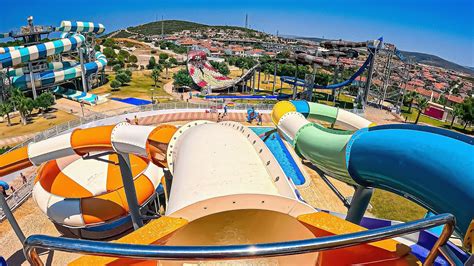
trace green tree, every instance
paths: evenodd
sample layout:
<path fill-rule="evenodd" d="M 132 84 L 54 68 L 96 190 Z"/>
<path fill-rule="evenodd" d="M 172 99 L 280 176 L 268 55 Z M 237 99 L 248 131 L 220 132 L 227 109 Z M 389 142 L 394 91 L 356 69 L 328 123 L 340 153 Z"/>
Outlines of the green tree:
<path fill-rule="evenodd" d="M 100 46 L 96 44 L 94 47 L 94 50 L 100 52 Z"/>
<path fill-rule="evenodd" d="M 132 77 L 132 71 L 129 69 L 120 69 L 117 73 L 117 74 L 124 73 L 130 77 L 131 79 Z"/>
<path fill-rule="evenodd" d="M 134 64 L 138 62 L 137 56 L 133 55 L 130 55 L 128 59 L 128 62 Z"/>
<path fill-rule="evenodd" d="M 113 47 L 115 45 L 115 41 L 114 40 L 110 38 L 106 38 L 103 42 L 102 45 L 106 47 Z"/>
<path fill-rule="evenodd" d="M 417 100 L 417 104 L 418 114 L 416 120 L 415 119 L 415 124 L 417 124 L 419 120 L 419 116 L 420 117 L 422 112 L 428 107 L 428 100 L 422 96 L 419 96 L 415 99 Z"/>
<path fill-rule="evenodd" d="M 122 85 L 123 85 L 131 81 L 131 77 L 124 72 L 120 72 L 116 75 L 115 80 L 119 81 Z"/>
<path fill-rule="evenodd" d="M 122 85 L 120 81 L 116 80 L 113 80 L 110 85 L 113 91 L 114 90 L 118 90 L 121 86 Z"/>
<path fill-rule="evenodd" d="M 454 122 L 457 117 L 462 117 L 464 111 L 461 104 L 456 104 L 451 112 L 452 118 L 450 125 L 450 130 L 453 126 Z"/>
<path fill-rule="evenodd" d="M 119 71 L 123 68 L 122 67 L 120 64 L 115 64 L 114 66 L 113 64 L 112 70 L 117 73 Z"/>
<path fill-rule="evenodd" d="M 183 69 L 173 75 L 174 82 L 173 83 L 174 86 L 177 87 L 187 86 L 190 87 L 193 85 L 193 81 L 187 70 Z"/>
<path fill-rule="evenodd" d="M 14 111 L 11 103 L 7 101 L 4 101 L 4 102 L 0 104 L 0 115 L 3 116 L 7 115 L 7 125 L 10 126 L 11 126 L 11 123 L 10 112 Z"/>
<path fill-rule="evenodd" d="M 465 98 L 463 102 L 461 104 L 462 110 L 463 108 L 463 114 L 462 112 L 461 119 L 463 120 L 464 124 L 464 130 L 470 124 L 474 123 L 474 98 L 472 97 L 467 97 L 469 98 Z"/>
<path fill-rule="evenodd" d="M 114 50 L 113 48 L 109 47 L 105 47 L 103 50 L 103 54 L 108 58 L 108 60 L 114 59 L 118 56 L 117 55 Z"/>
<path fill-rule="evenodd" d="M 151 76 L 152 80 L 153 78 L 154 84 L 155 89 L 157 86 L 157 82 L 158 82 L 160 77 L 161 71 L 159 68 L 154 68 L 152 71 Z"/>
<path fill-rule="evenodd" d="M 169 62 L 173 65 L 175 66 L 178 65 L 178 62 L 176 58 L 172 57 L 170 59 L 169 57 Z"/>
<path fill-rule="evenodd" d="M 162 60 L 167 60 L 169 57 L 169 55 L 165 53 L 160 53 L 159 55 L 159 59 Z"/>
<path fill-rule="evenodd" d="M 413 102 L 418 96 L 418 93 L 413 91 L 410 91 L 405 95 L 404 102 L 408 104 L 409 107 L 408 112 L 409 113 L 411 113 L 411 110 Z"/>
<path fill-rule="evenodd" d="M 151 56 L 149 60 L 149 62 L 147 66 L 147 69 L 153 69 L 155 68 L 157 64 L 156 65 L 156 60 L 154 56 Z"/>
<path fill-rule="evenodd" d="M 20 90 L 16 88 L 11 91 L 11 96 L 10 101 L 11 99 L 12 103 L 20 114 L 22 125 L 26 125 L 28 121 L 28 117 L 31 113 L 35 106 L 35 105 L 34 101 L 30 98 L 26 97 L 21 90 Z"/>
<path fill-rule="evenodd" d="M 41 110 L 41 112 L 46 112 L 53 104 L 54 106 L 54 95 L 50 92 L 46 92 L 39 95 L 35 100 L 35 106 Z"/>
<path fill-rule="evenodd" d="M 441 95 L 437 101 L 437 103 L 441 104 L 442 106 L 443 104 L 443 108 L 445 108 L 447 103 L 447 98 L 443 95 Z"/>
<path fill-rule="evenodd" d="M 165 61 L 163 65 L 166 71 L 166 78 L 168 78 L 169 74 L 168 76 L 169 72 L 169 68 L 171 67 L 171 63 L 169 61 Z"/>
<path fill-rule="evenodd" d="M 130 53 L 128 51 L 124 50 L 119 50 L 119 51 L 118 55 L 123 57 L 127 62 L 130 56 Z"/>

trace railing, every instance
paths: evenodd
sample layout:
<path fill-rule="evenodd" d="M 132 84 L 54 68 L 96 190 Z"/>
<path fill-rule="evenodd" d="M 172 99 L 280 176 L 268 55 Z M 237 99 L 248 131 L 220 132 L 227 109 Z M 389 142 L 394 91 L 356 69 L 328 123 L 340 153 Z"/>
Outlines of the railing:
<path fill-rule="evenodd" d="M 67 131 L 85 124 L 119 115 L 150 111 L 174 109 L 209 109 L 214 106 L 222 104 L 213 102 L 205 103 L 192 103 L 178 102 L 176 103 L 164 103 L 152 105 L 145 105 L 133 107 L 128 107 L 111 110 L 100 113 L 94 113 L 91 115 L 57 125 L 37 134 L 33 137 L 16 146 L 12 147 L 11 150 L 24 146 L 32 142 L 40 141 L 60 134 Z M 257 110 L 271 110 L 274 105 L 272 104 L 235 104 L 235 106 L 229 108 L 229 110 L 246 110 L 251 107 L 253 107 Z"/>
<path fill-rule="evenodd" d="M 209 109 L 217 104 L 213 102 L 205 103 L 186 103 L 164 103 L 160 104 L 121 108 L 112 110 L 102 113 L 97 113 L 61 124 L 57 125 L 37 134 L 33 137 L 18 145 L 10 149 L 10 151 L 29 144 L 29 143 L 36 142 L 56 136 L 85 124 L 113 117 L 119 115 L 150 111 L 174 109 Z M 7 198 L 7 203 L 10 207 L 12 211 L 19 207 L 31 194 L 34 183 L 33 185 L 34 174 L 27 178 L 29 181 L 20 187 Z M 253 107 L 257 110 L 270 110 L 273 108 L 273 104 L 237 104 L 234 106 L 229 108 L 229 110 L 246 110 L 251 107 Z M 4 211 L 0 209 L 0 222 L 5 219 Z"/>
<path fill-rule="evenodd" d="M 126 258 L 140 259 L 183 260 L 198 260 L 247 259 L 252 258 L 281 256 L 301 254 L 341 248 L 388 239 L 405 235 L 441 225 L 445 225 L 440 236 L 429 253 L 424 263 L 426 265 L 432 265 L 440 250 L 450 262 L 456 261 L 444 247 L 453 231 L 455 220 L 452 214 L 442 214 L 432 217 L 382 228 L 341 235 L 337 235 L 304 240 L 248 245 L 214 246 L 167 246 L 126 244 L 64 238 L 41 235 L 33 235 L 27 238 L 24 244 L 24 255 L 32 265 L 44 265 L 37 254 L 36 248 L 93 255 L 99 255 Z"/>
<path fill-rule="evenodd" d="M 27 179 L 28 181 L 21 186 L 17 188 L 16 189 L 15 191 L 6 198 L 7 203 L 11 210 L 13 210 L 20 206 L 24 201 L 26 201 L 31 194 L 34 183 L 34 174 L 31 174 Z M 2 221 L 6 218 L 4 214 L 3 209 L 0 209 L 0 221 Z"/>
<path fill-rule="evenodd" d="M 213 107 L 221 105 L 221 103 L 212 102 L 204 103 L 195 103 L 177 102 L 175 103 L 164 103 L 152 105 L 146 105 L 122 108 L 112 110 L 101 113 L 97 113 L 61 124 L 57 125 L 37 134 L 33 137 L 18 145 L 10 149 L 10 151 L 23 146 L 59 135 L 70 130 L 86 124 L 120 115 L 151 111 L 175 109 L 209 109 Z M 19 206 L 26 200 L 31 193 L 33 186 L 33 182 L 29 182 L 13 193 L 14 197 L 9 197 L 7 201 L 12 210 L 16 209 Z M 274 104 L 236 104 L 228 109 L 230 110 L 246 110 L 253 106 L 257 110 L 272 110 Z M 2 221 L 5 217 L 2 210 L 0 213 L 0 221 Z M 30 177 L 29 180 L 34 179 Z M 13 199 L 20 199 L 18 201 Z"/>

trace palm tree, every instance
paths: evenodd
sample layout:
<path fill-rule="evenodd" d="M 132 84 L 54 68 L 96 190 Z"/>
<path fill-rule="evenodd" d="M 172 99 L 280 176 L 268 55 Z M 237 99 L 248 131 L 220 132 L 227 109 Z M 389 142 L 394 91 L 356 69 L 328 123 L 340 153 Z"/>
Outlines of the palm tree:
<path fill-rule="evenodd" d="M 411 113 L 411 110 L 413 102 L 418 96 L 418 93 L 414 91 L 411 91 L 407 93 L 405 97 L 405 101 L 409 103 L 409 106 L 408 113 Z"/>
<path fill-rule="evenodd" d="M 456 104 L 451 112 L 452 118 L 450 126 L 450 130 L 451 129 L 453 125 L 455 120 L 457 117 L 461 117 L 463 115 L 464 111 L 461 105 L 460 104 Z"/>
<path fill-rule="evenodd" d="M 166 78 L 170 77 L 168 76 L 169 68 L 171 67 L 171 63 L 169 61 L 165 61 L 164 64 L 164 66 L 166 70 Z M 155 86 L 156 88 L 156 85 Z"/>
<path fill-rule="evenodd" d="M 12 104 L 6 101 L 0 104 L 0 115 L 5 116 L 6 114 L 7 118 L 7 122 L 8 126 L 11 126 L 10 112 L 14 111 L 13 110 Z"/>
<path fill-rule="evenodd" d="M 416 119 L 415 124 L 417 124 L 419 120 L 419 118 L 421 114 L 428 106 L 428 100 L 422 96 L 419 96 L 415 99 L 417 100 L 417 104 L 418 114 Z"/>
<path fill-rule="evenodd" d="M 23 125 L 27 125 L 28 116 L 34 108 L 35 103 L 32 99 L 25 96 L 22 91 L 16 88 L 11 91 L 11 100 L 16 109 L 19 111 L 21 119 Z"/>
<path fill-rule="evenodd" d="M 159 68 L 155 67 L 152 72 L 151 75 L 152 80 L 153 78 L 154 84 L 155 89 L 157 85 L 157 83 L 158 81 L 160 76 L 161 70 Z"/>

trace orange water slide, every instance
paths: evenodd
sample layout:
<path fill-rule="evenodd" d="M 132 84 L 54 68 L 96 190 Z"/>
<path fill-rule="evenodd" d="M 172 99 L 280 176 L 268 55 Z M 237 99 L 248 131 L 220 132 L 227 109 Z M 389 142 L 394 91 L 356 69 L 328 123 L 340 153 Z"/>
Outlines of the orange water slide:
<path fill-rule="evenodd" d="M 28 145 L 0 155 L 0 177 L 7 175 L 34 165 L 39 165 L 45 162 L 55 159 L 74 154 L 82 156 L 91 152 L 100 152 L 107 151 L 129 153 L 135 153 L 140 156 L 147 157 L 160 166 L 167 167 L 166 152 L 167 146 L 177 128 L 171 125 L 162 125 L 154 127 L 131 125 L 126 123 L 122 123 L 117 125 L 110 125 L 81 129 L 77 129 L 72 132 L 57 136 L 52 138 Z"/>

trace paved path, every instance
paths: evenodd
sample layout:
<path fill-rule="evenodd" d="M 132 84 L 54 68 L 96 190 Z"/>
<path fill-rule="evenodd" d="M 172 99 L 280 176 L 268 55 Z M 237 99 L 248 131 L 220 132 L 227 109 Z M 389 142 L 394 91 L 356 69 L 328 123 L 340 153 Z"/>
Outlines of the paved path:
<path fill-rule="evenodd" d="M 139 119 L 139 125 L 151 125 L 169 122 L 176 121 L 183 121 L 204 120 L 217 121 L 217 113 L 207 113 L 203 110 L 202 112 L 186 112 L 180 113 L 164 114 L 153 116 L 146 117 Z M 229 112 L 222 121 L 228 121 L 247 122 L 247 117 L 246 119 L 247 114 L 242 112 L 239 113 L 235 112 Z M 262 114 L 263 123 L 271 123 L 271 118 L 269 114 Z"/>
<path fill-rule="evenodd" d="M 30 138 L 37 134 L 35 133 L 31 133 L 33 134 L 29 134 L 20 136 L 11 137 L 2 139 L 0 139 L 0 147 L 5 147 L 15 145 L 24 142 Z"/>
<path fill-rule="evenodd" d="M 217 113 L 206 113 L 204 109 L 200 112 L 189 112 L 166 114 L 162 114 L 154 116 L 146 117 L 139 119 L 139 124 L 144 125 L 151 125 L 169 122 L 178 121 L 206 120 L 217 121 Z M 2 139 L 0 139 L 0 147 L 4 147 L 13 145 L 21 143 L 33 137 L 40 132 L 30 134 Z M 246 113 L 242 112 L 230 112 L 220 121 L 228 121 L 247 122 Z M 271 123 L 271 118 L 269 114 L 262 114 L 262 119 L 264 124 Z M 85 109 L 86 116 L 96 113 L 87 109 Z M 74 113 L 80 112 L 80 106 L 74 106 Z M 134 118 L 130 117 L 131 121 Z M 222 110 L 220 110 L 220 111 L 222 115 Z M 255 120 L 253 124 L 256 124 Z"/>

